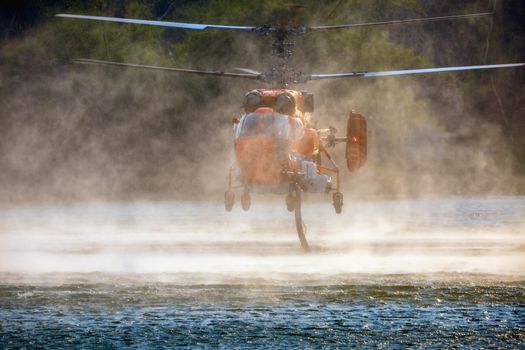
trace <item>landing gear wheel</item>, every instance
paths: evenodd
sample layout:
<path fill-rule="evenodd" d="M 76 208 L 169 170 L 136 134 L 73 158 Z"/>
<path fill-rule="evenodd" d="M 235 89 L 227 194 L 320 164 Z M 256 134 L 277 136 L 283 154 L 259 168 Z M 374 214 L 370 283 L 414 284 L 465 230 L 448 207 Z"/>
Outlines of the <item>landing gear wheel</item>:
<path fill-rule="evenodd" d="M 251 203 L 251 198 L 249 194 L 245 192 L 241 196 L 241 204 L 242 208 L 244 211 L 248 211 L 250 209 Z"/>
<path fill-rule="evenodd" d="M 337 192 L 333 194 L 333 205 L 337 214 L 339 214 L 342 212 L 343 202 L 343 195 L 341 192 Z"/>
<path fill-rule="evenodd" d="M 225 194 L 224 201 L 225 209 L 228 213 L 229 212 L 232 210 L 234 203 L 235 196 L 233 191 L 226 191 Z"/>
<path fill-rule="evenodd" d="M 295 201 L 295 222 L 298 236 L 302 247 L 305 252 L 309 252 L 310 248 L 305 236 L 306 228 L 302 220 L 301 209 L 301 189 L 298 184 L 294 184 L 292 192 L 293 193 L 293 197 Z"/>

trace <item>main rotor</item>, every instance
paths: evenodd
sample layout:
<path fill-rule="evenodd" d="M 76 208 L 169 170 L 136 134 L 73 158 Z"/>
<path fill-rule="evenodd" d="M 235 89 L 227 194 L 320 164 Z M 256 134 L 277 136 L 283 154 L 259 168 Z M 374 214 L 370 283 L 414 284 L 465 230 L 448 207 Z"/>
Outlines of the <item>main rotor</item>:
<path fill-rule="evenodd" d="M 409 19 L 375 22 L 320 26 L 290 25 L 295 19 L 296 12 L 292 11 L 292 15 L 286 24 L 274 26 L 265 25 L 259 26 L 238 26 L 188 23 L 108 17 L 67 14 L 57 14 L 58 17 L 132 24 L 148 25 L 182 29 L 201 30 L 211 29 L 250 32 L 273 39 L 272 48 L 272 57 L 269 72 L 263 73 L 247 68 L 236 68 L 241 73 L 218 71 L 212 71 L 153 66 L 131 63 L 115 62 L 82 58 L 73 60 L 75 63 L 105 65 L 188 73 L 258 80 L 270 84 L 274 88 L 287 88 L 291 85 L 304 83 L 310 80 L 356 77 L 376 77 L 454 71 L 500 68 L 524 66 L 524 63 L 444 67 L 375 72 L 357 71 L 343 73 L 311 74 L 295 71 L 292 64 L 295 42 L 292 37 L 304 35 L 308 33 L 319 31 L 349 28 L 361 28 L 365 27 L 451 20 L 491 16 L 492 12 Z"/>

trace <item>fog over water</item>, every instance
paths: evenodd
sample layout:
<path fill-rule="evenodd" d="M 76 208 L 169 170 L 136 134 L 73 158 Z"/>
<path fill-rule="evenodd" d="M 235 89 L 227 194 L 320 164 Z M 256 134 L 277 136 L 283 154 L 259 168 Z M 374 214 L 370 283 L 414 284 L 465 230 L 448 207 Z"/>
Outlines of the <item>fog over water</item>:
<path fill-rule="evenodd" d="M 302 253 L 294 228 L 293 218 L 281 201 L 265 202 L 254 196 L 251 212 L 245 213 L 237 206 L 232 213 L 225 213 L 221 203 L 203 202 L 105 202 L 46 206 L 30 205 L 1 210 L 0 217 L 0 342 L 6 348 L 32 347 L 249 348 L 388 347 L 392 348 L 472 346 L 476 348 L 521 347 L 525 344 L 524 316 L 525 312 L 525 201 L 522 197 L 460 198 L 411 201 L 347 202 L 342 216 L 334 214 L 329 202 L 309 202 L 303 206 L 312 253 Z"/>
<path fill-rule="evenodd" d="M 298 243 L 292 216 L 280 201 L 264 202 L 265 197 L 255 196 L 252 211 L 245 213 L 237 206 L 233 213 L 225 213 L 221 203 L 203 202 L 128 202 L 19 207 L 1 211 L 0 271 L 4 273 L 25 274 L 115 273 L 120 274 L 169 274 L 175 283 L 184 275 L 216 281 L 223 277 L 288 279 L 290 273 L 311 278 L 349 274 L 408 274 L 455 273 L 496 274 L 503 277 L 522 278 L 525 270 L 524 250 L 525 246 L 525 201 L 518 197 L 486 199 L 443 199 L 416 201 L 347 202 L 343 215 L 335 215 L 328 198 L 323 202 L 307 203 L 304 208 L 307 237 L 313 249 L 312 254 L 304 254 Z"/>

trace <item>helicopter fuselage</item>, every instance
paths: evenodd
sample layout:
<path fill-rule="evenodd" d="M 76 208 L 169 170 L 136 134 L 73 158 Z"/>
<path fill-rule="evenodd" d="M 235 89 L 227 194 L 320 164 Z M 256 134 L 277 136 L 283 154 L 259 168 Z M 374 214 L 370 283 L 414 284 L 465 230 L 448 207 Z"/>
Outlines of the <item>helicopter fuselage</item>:
<path fill-rule="evenodd" d="M 287 89 L 260 89 L 248 92 L 245 96 L 244 103 L 245 114 L 240 118 L 234 121 L 234 141 L 236 162 L 233 166 L 234 179 L 244 188 L 245 192 L 259 192 L 282 193 L 288 191 L 291 174 L 298 174 L 309 175 L 310 179 L 309 186 L 305 186 L 304 190 L 311 192 L 329 192 L 331 188 L 331 179 L 329 175 L 322 174 L 315 161 L 318 157 L 320 144 L 320 137 L 319 132 L 311 127 L 307 110 L 311 110 L 312 101 L 305 102 L 304 95 L 311 100 L 313 96 L 306 93 Z"/>

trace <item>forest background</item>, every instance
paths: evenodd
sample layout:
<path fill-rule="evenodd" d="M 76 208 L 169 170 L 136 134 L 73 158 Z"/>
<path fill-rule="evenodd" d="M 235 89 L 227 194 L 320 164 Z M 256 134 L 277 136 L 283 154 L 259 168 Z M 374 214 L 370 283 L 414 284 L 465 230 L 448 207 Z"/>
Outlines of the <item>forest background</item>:
<path fill-rule="evenodd" d="M 522 0 L 488 1 L 379 0 L 375 1 L 340 0 L 318 1 L 193 1 L 169 0 L 95 1 L 3 1 L 0 5 L 0 203 L 43 201 L 222 198 L 229 164 L 233 161 L 231 119 L 240 115 L 244 92 L 264 86 L 253 82 L 126 69 L 77 65 L 70 63 L 73 58 L 89 58 L 174 67 L 219 70 L 247 67 L 260 71 L 268 70 L 271 40 L 254 34 L 214 30 L 198 31 L 54 18 L 57 12 L 200 23 L 243 25 L 277 24 L 287 16 L 289 5 L 305 5 L 298 18 L 305 24 L 341 24 L 493 11 L 494 15 L 486 18 L 318 32 L 297 38 L 294 64 L 299 71 L 318 73 L 391 70 L 446 66 L 525 62 L 525 4 Z M 298 88 L 315 93 L 316 110 L 312 117 L 321 126 L 333 125 L 344 131 L 347 113 L 356 108 L 368 117 L 370 147 L 368 164 L 356 174 L 344 173 L 345 188 L 352 198 L 394 198 L 461 195 L 525 195 L 525 74 L 522 68 L 370 79 L 353 79 L 313 82 Z M 340 149 L 335 155 L 343 167 L 344 155 Z"/>

